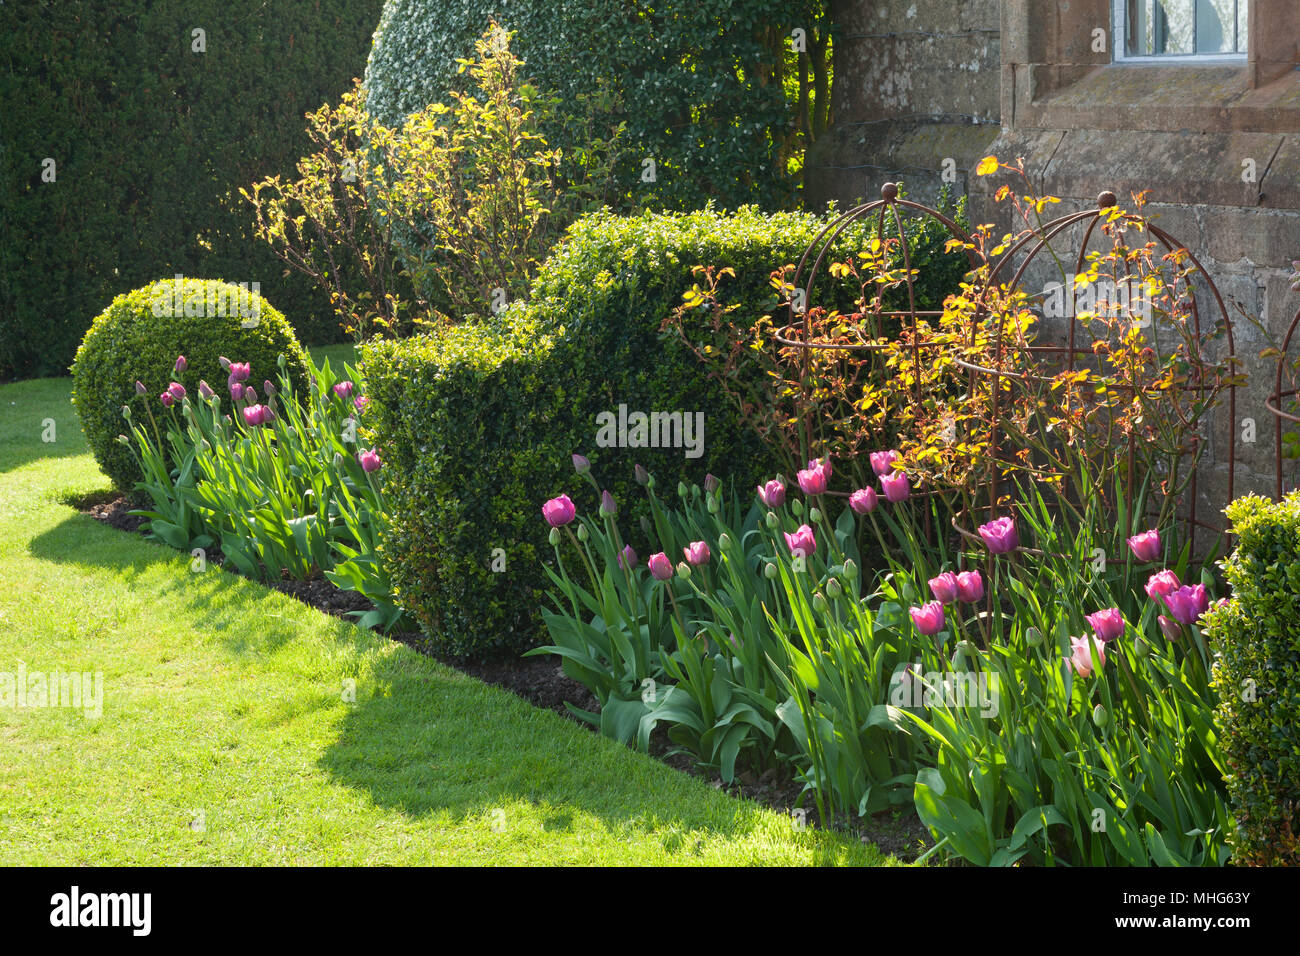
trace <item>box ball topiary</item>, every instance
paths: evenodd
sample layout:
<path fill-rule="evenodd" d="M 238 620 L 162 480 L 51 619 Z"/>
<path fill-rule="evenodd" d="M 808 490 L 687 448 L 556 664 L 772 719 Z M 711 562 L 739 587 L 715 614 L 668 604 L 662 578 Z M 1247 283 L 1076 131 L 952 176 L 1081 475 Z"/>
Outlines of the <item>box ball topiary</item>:
<path fill-rule="evenodd" d="M 261 391 L 261 382 L 277 378 L 279 357 L 283 355 L 296 389 L 305 389 L 310 381 L 309 361 L 285 316 L 250 288 L 217 280 L 171 279 L 158 281 L 117 297 L 94 321 L 81 342 L 72 365 L 73 396 L 92 454 L 116 487 L 128 493 L 142 476 L 130 451 L 115 439 L 127 431 L 121 408 L 128 404 L 136 418 L 145 416 L 144 401 L 158 408 L 161 394 L 173 380 L 181 384 L 193 395 L 203 379 L 219 394 L 228 395 L 227 375 L 219 359 L 250 363 L 249 383 Z M 177 373 L 174 365 L 181 354 L 186 358 L 186 369 Z M 144 397 L 137 395 L 136 381 L 145 385 Z"/>
<path fill-rule="evenodd" d="M 1252 495 L 1237 499 L 1225 509 L 1238 544 L 1222 566 L 1234 593 L 1230 601 L 1209 611 L 1201 622 L 1216 652 L 1213 682 L 1219 701 L 1214 717 L 1228 768 L 1225 779 L 1237 828 L 1229 837 L 1233 865 L 1300 865 L 1300 493 L 1293 493 L 1280 503 Z"/>

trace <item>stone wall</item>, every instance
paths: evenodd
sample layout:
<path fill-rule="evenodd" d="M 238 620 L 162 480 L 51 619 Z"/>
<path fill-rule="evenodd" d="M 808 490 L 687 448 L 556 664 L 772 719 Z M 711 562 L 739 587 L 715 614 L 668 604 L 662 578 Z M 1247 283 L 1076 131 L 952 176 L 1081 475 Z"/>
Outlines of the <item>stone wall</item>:
<path fill-rule="evenodd" d="M 1035 189 L 1064 199 L 1053 214 L 1094 207 L 1098 193 L 1111 189 L 1127 207 L 1135 190 L 1148 192 L 1147 214 L 1196 254 L 1226 300 L 1249 384 L 1238 393 L 1235 423 L 1222 410 L 1211 428 L 1208 466 L 1202 470 L 1199 509 L 1212 515 L 1226 504 L 1228 441 L 1234 441 L 1238 467 L 1232 491 L 1272 493 L 1274 485 L 1274 418 L 1265 407 L 1277 362 L 1258 353 L 1283 335 L 1300 308 L 1300 294 L 1290 291 L 1289 261 L 1300 256 L 1300 5 L 1291 0 L 1251 0 L 1251 52 L 1246 63 L 1205 65 L 1112 63 L 1109 0 L 966 2 L 955 0 L 843 1 L 840 6 L 835 98 L 836 129 L 819 142 L 809 157 L 809 204 L 878 198 L 880 182 L 899 178 L 915 199 L 931 201 L 945 182 L 970 196 L 973 222 L 1006 222 L 992 196 L 1003 177 L 973 177 L 978 158 L 992 153 L 1007 163 L 1023 157 Z M 1300 484 L 1300 462 L 1284 467 L 1288 488 Z M 1047 278 L 1031 271 L 1029 285 Z M 1300 340 L 1290 353 L 1300 359 Z"/>

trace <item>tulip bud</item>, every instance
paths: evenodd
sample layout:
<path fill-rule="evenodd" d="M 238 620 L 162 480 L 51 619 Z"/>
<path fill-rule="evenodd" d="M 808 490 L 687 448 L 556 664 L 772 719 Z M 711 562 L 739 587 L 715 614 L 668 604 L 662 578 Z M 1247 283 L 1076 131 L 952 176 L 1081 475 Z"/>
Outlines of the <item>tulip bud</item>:
<path fill-rule="evenodd" d="M 219 356 L 219 362 L 224 370 L 229 371 L 231 366 L 231 361 L 227 357 L 223 356 Z"/>
<path fill-rule="evenodd" d="M 719 536 L 719 548 L 724 551 L 730 550 L 733 542 L 730 536 L 724 532 Z"/>
<path fill-rule="evenodd" d="M 706 475 L 704 486 L 705 490 L 711 494 L 717 491 L 720 486 L 720 480 L 710 473 Z"/>
<path fill-rule="evenodd" d="M 145 395 L 147 390 L 141 381 L 137 380 L 135 383 L 135 388 L 138 395 Z"/>
<path fill-rule="evenodd" d="M 857 564 L 851 558 L 844 561 L 844 573 L 847 579 L 852 580 L 857 578 L 859 571 Z"/>
<path fill-rule="evenodd" d="M 766 563 L 764 567 L 764 577 L 769 580 L 777 578 L 778 570 L 775 564 L 771 563 Z"/>
<path fill-rule="evenodd" d="M 683 579 L 689 579 L 691 576 L 691 567 L 684 561 L 677 564 L 677 576 Z"/>
<path fill-rule="evenodd" d="M 580 524 L 577 529 L 577 536 L 580 541 L 585 542 L 588 540 L 589 536 L 586 526 Z"/>
<path fill-rule="evenodd" d="M 587 474 L 590 470 L 590 462 L 586 457 L 575 453 L 571 457 L 575 472 L 580 475 Z"/>
<path fill-rule="evenodd" d="M 127 436 L 121 433 L 117 438 L 117 442 L 123 445 L 129 444 L 129 440 Z"/>
<path fill-rule="evenodd" d="M 333 463 L 335 468 L 338 469 L 343 466 L 344 460 L 343 455 L 337 452 L 334 456 Z"/>
<path fill-rule="evenodd" d="M 1148 656 L 1150 652 L 1150 645 L 1144 639 L 1139 637 L 1134 644 L 1134 655 L 1138 658 L 1144 658 Z"/>
<path fill-rule="evenodd" d="M 287 364 L 285 355 L 282 353 L 277 356 L 277 364 L 279 368 L 284 369 Z"/>
<path fill-rule="evenodd" d="M 815 507 L 809 509 L 809 520 L 815 523 L 821 520 L 821 511 Z"/>
<path fill-rule="evenodd" d="M 692 484 L 690 487 L 690 494 L 693 499 L 698 499 L 701 493 L 700 485 L 696 484 Z"/>
<path fill-rule="evenodd" d="M 125 419 L 130 420 L 131 416 L 131 412 L 128 406 L 123 405 L 121 409 L 122 414 Z"/>
<path fill-rule="evenodd" d="M 559 544 L 560 540 L 560 532 L 558 527 L 551 527 L 548 537 L 549 543 L 554 546 Z"/>
<path fill-rule="evenodd" d="M 769 511 L 766 516 L 765 520 L 766 524 L 769 529 L 776 529 L 779 524 L 779 520 L 774 512 Z"/>
<path fill-rule="evenodd" d="M 826 594 L 831 600 L 839 598 L 843 592 L 843 590 L 838 580 L 833 577 L 827 581 L 826 588 Z"/>
<path fill-rule="evenodd" d="M 636 464 L 634 467 L 634 476 L 637 484 L 644 487 L 647 486 L 650 480 L 650 475 L 642 465 Z"/>
<path fill-rule="evenodd" d="M 707 494 L 707 509 L 710 514 L 717 514 L 719 510 L 719 505 L 715 496 L 711 494 Z"/>
<path fill-rule="evenodd" d="M 613 497 L 608 490 L 602 491 L 599 509 L 599 514 L 604 517 L 611 517 L 617 514 L 618 510 L 617 505 Z"/>
<path fill-rule="evenodd" d="M 813 609 L 818 613 L 825 613 L 828 609 L 828 603 L 825 596 L 820 592 L 816 592 L 813 597 L 812 602 Z"/>
<path fill-rule="evenodd" d="M 1028 645 L 1035 648 L 1043 643 L 1043 634 L 1039 628 L 1031 626 L 1025 632 L 1025 638 Z"/>
<path fill-rule="evenodd" d="M 688 489 L 684 482 L 679 482 L 677 492 L 679 496 L 684 499 L 688 496 Z"/>
<path fill-rule="evenodd" d="M 791 511 L 797 516 L 801 516 L 803 513 L 803 505 L 801 501 L 797 499 L 791 502 Z"/>
<path fill-rule="evenodd" d="M 269 396 L 273 396 L 278 392 L 275 386 L 270 380 L 264 380 L 264 392 Z"/>
<path fill-rule="evenodd" d="M 1092 719 L 1095 725 L 1099 728 L 1105 728 L 1109 722 L 1109 714 L 1106 710 L 1103 705 L 1099 703 L 1094 708 L 1092 715 Z"/>

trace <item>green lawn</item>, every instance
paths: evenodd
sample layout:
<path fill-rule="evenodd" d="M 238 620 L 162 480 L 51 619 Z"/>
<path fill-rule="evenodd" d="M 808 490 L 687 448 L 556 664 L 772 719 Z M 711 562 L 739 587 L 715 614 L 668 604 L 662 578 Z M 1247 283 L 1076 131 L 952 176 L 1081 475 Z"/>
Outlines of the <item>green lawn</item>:
<path fill-rule="evenodd" d="M 797 830 L 788 818 L 714 790 L 707 785 L 432 661 L 397 643 L 328 617 L 264 587 L 216 570 L 192 572 L 189 557 L 82 517 L 67 501 L 108 486 L 86 450 L 64 378 L 0 386 L 0 672 L 102 672 L 102 716 L 65 708 L 0 707 L 0 864 L 893 864 L 873 847 L 832 834 Z M 54 420 L 55 442 L 41 441 L 47 418 Z M 347 681 L 355 681 L 355 701 L 344 699 Z M 330 349 L 334 363 L 348 350 Z"/>

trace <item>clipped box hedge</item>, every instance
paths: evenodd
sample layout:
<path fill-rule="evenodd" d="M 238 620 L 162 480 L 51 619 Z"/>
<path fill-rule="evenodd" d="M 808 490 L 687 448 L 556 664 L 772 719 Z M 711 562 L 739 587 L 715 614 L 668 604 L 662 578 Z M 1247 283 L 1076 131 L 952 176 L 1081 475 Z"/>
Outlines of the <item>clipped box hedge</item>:
<path fill-rule="evenodd" d="M 443 651 L 458 655 L 531 649 L 542 635 L 539 612 L 548 583 L 541 563 L 552 555 L 540 509 L 546 499 L 567 492 L 582 511 L 596 509 L 595 493 L 573 472 L 572 453 L 589 456 L 596 479 L 622 503 L 630 501 L 636 463 L 654 473 L 661 492 L 671 495 L 680 480 L 699 485 L 710 471 L 745 493 L 778 468 L 776 457 L 737 417 L 732 405 L 674 332 L 661 333 L 660 326 L 695 280 L 691 268 L 698 264 L 732 266 L 737 278 L 727 286 L 728 300 L 745 304 L 734 316 L 745 323 L 770 310 L 776 300 L 768 281 L 771 270 L 796 261 L 826 221 L 810 213 L 764 214 L 749 206 L 732 215 L 706 211 L 627 217 L 597 213 L 575 224 L 534 281 L 530 302 L 514 304 L 485 325 L 463 325 L 444 333 L 370 344 L 362 350 L 362 368 L 372 402 L 369 424 L 384 456 L 391 526 L 382 553 L 402 603 Z M 704 455 L 688 459 L 682 449 L 597 448 L 597 414 L 617 410 L 622 403 L 630 411 L 705 412 Z M 846 235 L 838 254 L 847 255 L 859 247 L 866 225 Z M 505 551 L 506 570 L 490 570 L 495 548 Z M 648 555 L 646 539 L 630 541 L 643 561 Z M 818 303 L 846 308 L 852 303 L 819 296 Z"/>
<path fill-rule="evenodd" d="M 1252 495 L 1235 500 L 1226 510 L 1238 545 L 1223 566 L 1234 595 L 1228 604 L 1211 611 L 1203 620 L 1217 651 L 1213 684 L 1221 700 L 1214 715 L 1230 771 L 1226 783 L 1238 827 L 1232 839 L 1234 865 L 1300 865 L 1300 493 L 1293 493 L 1280 503 Z"/>

